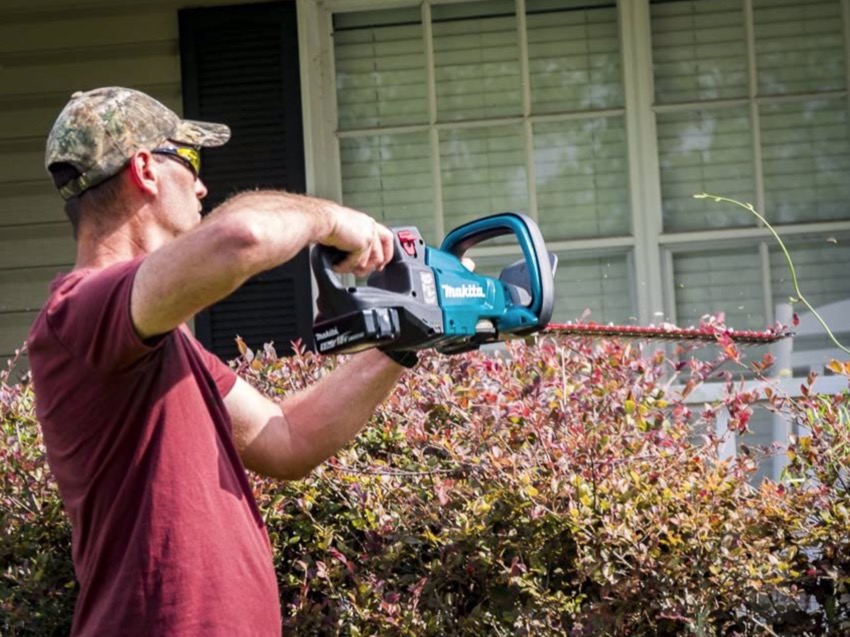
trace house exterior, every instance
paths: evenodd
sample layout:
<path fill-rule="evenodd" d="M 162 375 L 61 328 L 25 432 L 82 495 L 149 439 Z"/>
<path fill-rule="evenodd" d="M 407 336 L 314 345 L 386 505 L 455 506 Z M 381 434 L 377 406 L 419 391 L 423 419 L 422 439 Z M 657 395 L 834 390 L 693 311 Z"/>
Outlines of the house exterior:
<path fill-rule="evenodd" d="M 259 4 L 237 0 L 3 0 L 0 17 L 0 360 L 21 344 L 55 274 L 74 263 L 73 241 L 60 202 L 42 167 L 44 139 L 57 112 L 73 91 L 105 85 L 131 86 L 149 92 L 185 116 L 229 122 L 235 131 L 231 144 L 204 157 L 211 206 L 236 189 L 267 186 L 310 192 L 368 211 L 389 225 L 415 224 L 432 243 L 461 222 L 495 212 L 522 210 L 537 220 L 551 250 L 558 253 L 556 321 L 575 319 L 589 309 L 593 321 L 694 324 L 707 312 L 725 311 L 729 326 L 758 330 L 774 321 L 774 307 L 793 294 L 788 268 L 770 233 L 747 211 L 692 197 L 703 191 L 753 203 L 780 231 L 793 255 L 801 288 L 814 306 L 850 298 L 850 119 L 848 115 L 850 0 L 302 0 Z M 304 255 L 296 263 L 260 278 L 197 321 L 197 332 L 223 356 L 231 355 L 236 332 L 255 346 L 272 339 L 280 345 L 309 333 L 313 298 Z M 479 270 L 494 271 L 518 257 L 516 246 L 497 243 L 477 253 Z"/>

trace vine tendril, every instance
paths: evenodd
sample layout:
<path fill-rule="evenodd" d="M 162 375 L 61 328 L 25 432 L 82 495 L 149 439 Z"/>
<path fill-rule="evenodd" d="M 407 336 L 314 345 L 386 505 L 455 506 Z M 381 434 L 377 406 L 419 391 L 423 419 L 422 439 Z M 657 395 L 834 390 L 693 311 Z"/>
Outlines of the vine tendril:
<path fill-rule="evenodd" d="M 720 203 L 729 203 L 745 209 L 759 219 L 772 234 L 775 238 L 785 257 L 788 264 L 796 297 L 790 299 L 792 304 L 799 301 L 816 317 L 833 343 L 845 353 L 850 354 L 850 350 L 839 342 L 827 324 L 814 308 L 803 295 L 799 287 L 793 262 L 789 252 L 776 230 L 772 226 L 750 203 L 743 203 L 733 199 L 706 193 L 694 194 L 695 199 L 710 199 Z"/>

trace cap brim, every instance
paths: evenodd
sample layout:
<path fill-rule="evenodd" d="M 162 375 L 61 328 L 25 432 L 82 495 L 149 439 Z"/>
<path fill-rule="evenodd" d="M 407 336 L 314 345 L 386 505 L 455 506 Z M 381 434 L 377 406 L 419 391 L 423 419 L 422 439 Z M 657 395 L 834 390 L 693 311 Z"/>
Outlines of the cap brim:
<path fill-rule="evenodd" d="M 214 147 L 223 145 L 229 140 L 231 133 L 230 129 L 227 125 L 216 123 L 203 122 L 188 120 L 181 120 L 178 125 L 173 137 L 173 141 L 182 143 L 187 145 L 203 147 Z"/>

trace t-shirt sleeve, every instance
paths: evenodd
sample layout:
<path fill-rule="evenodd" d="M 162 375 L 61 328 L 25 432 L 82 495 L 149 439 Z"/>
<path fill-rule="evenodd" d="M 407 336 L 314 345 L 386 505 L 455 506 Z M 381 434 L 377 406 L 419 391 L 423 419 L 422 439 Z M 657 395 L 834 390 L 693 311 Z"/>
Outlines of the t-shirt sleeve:
<path fill-rule="evenodd" d="M 124 262 L 93 272 L 78 276 L 72 273 L 52 298 L 47 309 L 47 322 L 56 337 L 71 354 L 84 360 L 91 367 L 104 373 L 121 371 L 130 367 L 162 345 L 164 337 L 158 337 L 149 341 L 142 341 L 133 326 L 130 311 L 130 297 L 136 272 L 143 261 L 141 257 L 130 261 Z"/>
<path fill-rule="evenodd" d="M 211 375 L 219 392 L 222 397 L 226 397 L 236 383 L 237 375 L 233 370 L 216 356 L 204 348 L 202 344 L 193 337 L 190 337 L 204 364 Z"/>

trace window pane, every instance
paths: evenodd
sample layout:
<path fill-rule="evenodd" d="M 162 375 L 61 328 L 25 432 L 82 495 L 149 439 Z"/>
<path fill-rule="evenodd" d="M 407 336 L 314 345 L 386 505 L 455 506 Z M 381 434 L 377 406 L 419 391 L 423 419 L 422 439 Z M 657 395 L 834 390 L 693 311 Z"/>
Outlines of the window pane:
<path fill-rule="evenodd" d="M 762 150 L 767 219 L 772 222 L 787 223 L 850 218 L 850 141 L 848 137 L 847 107 L 845 99 L 766 105 L 761 108 Z"/>
<path fill-rule="evenodd" d="M 508 211 L 526 211 L 528 206 L 527 176 L 524 145 L 521 128 L 516 126 L 446 131 L 440 133 L 440 147 L 445 227 L 446 232 L 461 224 L 491 214 Z"/>
<path fill-rule="evenodd" d="M 334 46 L 339 127 L 345 129 L 427 122 L 427 89 L 422 25 L 418 9 L 406 10 L 358 12 L 354 14 L 339 14 L 335 16 Z"/>
<path fill-rule="evenodd" d="M 794 266 L 798 284 L 805 298 L 816 308 L 823 305 L 850 298 L 850 277 L 847 272 L 850 261 L 850 236 L 825 237 L 816 240 L 787 244 Z M 790 297 L 796 296 L 791 279 L 790 271 L 785 256 L 777 245 L 770 248 L 770 259 L 773 297 L 774 304 L 788 303 Z M 802 313 L 808 311 L 801 305 L 795 305 L 796 311 Z M 847 317 L 846 325 L 834 327 L 850 328 L 850 317 Z"/>
<path fill-rule="evenodd" d="M 754 201 L 754 174 L 749 114 L 746 107 L 730 109 L 719 109 L 657 114 L 657 123 L 661 178 L 664 229 L 668 232 L 755 225 L 755 217 L 736 207 L 719 205 L 712 201 L 694 199 L 692 195 L 705 192 L 748 202 Z"/>
<path fill-rule="evenodd" d="M 623 118 L 613 117 L 543 123 L 534 126 L 534 150 L 539 224 L 544 235 L 551 240 L 603 236 L 626 235 L 630 233 L 628 181 L 628 168 L 626 164 L 626 139 Z"/>
<path fill-rule="evenodd" d="M 665 1 L 658 0 L 651 3 L 651 22 L 656 101 L 664 103 L 696 101 L 748 96 L 748 81 L 745 24 L 742 0 L 709 0 Z"/>
<path fill-rule="evenodd" d="M 555 303 L 552 322 L 565 322 L 578 320 L 589 310 L 587 320 L 599 323 L 616 323 L 635 322 L 631 295 L 630 273 L 626 254 L 612 255 L 606 258 L 579 259 L 561 252 L 555 276 Z M 505 267 L 522 258 L 518 250 L 516 254 L 497 256 L 476 256 L 471 253 L 475 262 L 475 272 L 497 278 Z"/>
<path fill-rule="evenodd" d="M 760 94 L 803 93 L 845 88 L 845 68 L 843 24 L 841 0 L 753 0 L 756 59 Z"/>
<path fill-rule="evenodd" d="M 626 255 L 613 255 L 609 257 L 584 259 L 572 257 L 565 253 L 560 253 L 555 279 L 555 306 L 553 316 L 553 322 L 574 321 L 582 316 L 587 309 L 591 312 L 586 319 L 598 323 L 611 322 L 621 324 L 634 320 L 635 311 L 631 292 L 632 288 L 629 261 Z"/>
<path fill-rule="evenodd" d="M 545 113 L 620 107 L 624 104 L 616 3 L 608 2 L 589 7 L 588 0 L 553 2 L 545 0 L 529 0 L 526 4 L 529 66 L 531 88 L 532 108 L 535 113 Z"/>
<path fill-rule="evenodd" d="M 680 326 L 697 326 L 702 315 L 725 312 L 727 326 L 737 329 L 764 329 L 766 322 L 764 314 L 763 285 L 759 253 L 756 244 L 737 249 L 708 251 L 674 255 L 673 262 L 677 321 Z"/>
<path fill-rule="evenodd" d="M 798 284 L 803 295 L 816 310 L 822 309 L 825 305 L 850 299 L 850 277 L 846 276 L 850 261 L 850 235 L 823 236 L 816 239 L 786 244 L 792 259 Z M 779 247 L 775 246 L 770 249 L 770 259 L 773 299 L 774 305 L 789 303 L 792 297 L 796 298 L 786 258 Z M 835 356 L 846 357 L 837 350 L 825 330 L 818 329 L 816 335 L 794 337 L 793 352 L 798 353 L 815 350 L 832 350 L 831 356 L 824 353 L 810 355 L 822 365 Z M 850 335 L 850 316 L 842 315 L 837 320 L 835 315 L 824 317 L 830 329 L 838 339 L 846 344 Z M 793 311 L 802 316 L 810 311 L 800 302 L 792 303 Z M 804 363 L 797 372 L 804 374 L 810 370 Z"/>
<path fill-rule="evenodd" d="M 485 3 L 470 3 L 434 6 L 432 11 L 437 105 L 438 116 L 441 121 L 490 117 L 522 114 L 522 103 L 517 24 L 513 1 L 506 2 L 499 0 Z"/>
<path fill-rule="evenodd" d="M 369 212 L 387 225 L 416 225 L 427 242 L 434 244 L 438 239 L 435 235 L 431 173 L 429 155 L 429 140 L 427 132 L 342 139 L 340 143 L 343 201 L 348 206 Z"/>

